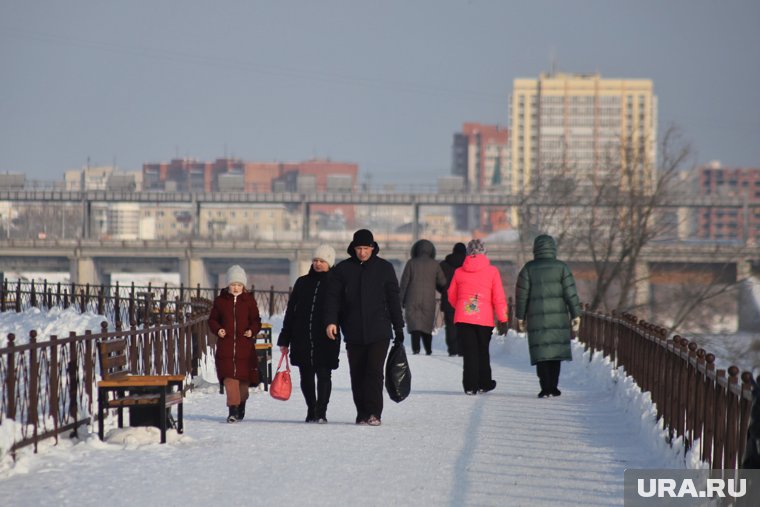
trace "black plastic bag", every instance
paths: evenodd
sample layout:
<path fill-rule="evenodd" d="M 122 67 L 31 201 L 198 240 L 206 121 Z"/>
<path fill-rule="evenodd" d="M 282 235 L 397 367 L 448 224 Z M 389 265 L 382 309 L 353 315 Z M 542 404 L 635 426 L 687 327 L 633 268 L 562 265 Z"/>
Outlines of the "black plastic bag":
<path fill-rule="evenodd" d="M 397 403 L 402 401 L 407 398 L 411 390 L 411 373 L 403 344 L 394 344 L 391 348 L 387 359 L 385 371 L 385 385 L 390 399 Z"/>

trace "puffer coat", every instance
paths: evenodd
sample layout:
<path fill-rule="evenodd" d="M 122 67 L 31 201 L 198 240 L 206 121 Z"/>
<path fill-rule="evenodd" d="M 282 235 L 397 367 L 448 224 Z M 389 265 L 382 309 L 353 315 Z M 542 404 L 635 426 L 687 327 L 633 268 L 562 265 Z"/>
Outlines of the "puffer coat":
<path fill-rule="evenodd" d="M 261 321 L 258 308 L 254 296 L 246 290 L 235 298 L 225 287 L 215 299 L 210 313 L 208 323 L 210 331 L 217 336 L 215 359 L 218 379 L 222 382 L 226 378 L 233 378 L 248 382 L 252 361 L 256 361 L 255 343 L 254 338 L 261 328 Z M 227 334 L 224 338 L 218 337 L 218 331 L 223 328 Z M 251 331 L 252 337 L 248 338 L 243 335 L 247 330 Z"/>
<path fill-rule="evenodd" d="M 446 288 L 446 279 L 439 263 L 435 261 L 435 247 L 431 242 L 425 239 L 421 239 L 414 244 L 411 250 L 411 258 L 406 264 L 403 271 L 400 284 L 400 293 L 402 305 L 405 311 L 405 319 L 408 330 L 432 334 L 436 310 L 436 291 L 441 292 Z"/>
<path fill-rule="evenodd" d="M 508 322 L 507 304 L 500 274 L 497 268 L 491 265 L 490 260 L 483 254 L 466 256 L 462 266 L 456 270 L 448 290 L 449 303 L 454 307 L 454 322 L 473 324 L 492 328 L 497 320 L 501 322 Z"/>
<path fill-rule="evenodd" d="M 312 267 L 308 274 L 298 278 L 289 298 L 281 332 L 276 345 L 289 347 L 290 362 L 296 366 L 310 366 L 314 368 L 322 368 L 337 369 L 339 364 L 340 336 L 335 340 L 328 338 L 326 333 L 325 308 L 325 302 L 327 298 L 327 289 L 331 276 L 331 272 L 317 272 Z"/>
<path fill-rule="evenodd" d="M 531 362 L 532 366 L 538 362 L 552 360 L 572 360 L 570 343 L 571 339 L 571 319 L 580 316 L 581 310 L 573 275 L 565 263 L 556 259 L 557 248 L 554 239 L 547 235 L 541 235 L 535 239 L 533 248 L 534 260 L 528 262 L 520 271 L 516 286 L 516 304 L 515 315 L 517 319 L 526 321 Z"/>

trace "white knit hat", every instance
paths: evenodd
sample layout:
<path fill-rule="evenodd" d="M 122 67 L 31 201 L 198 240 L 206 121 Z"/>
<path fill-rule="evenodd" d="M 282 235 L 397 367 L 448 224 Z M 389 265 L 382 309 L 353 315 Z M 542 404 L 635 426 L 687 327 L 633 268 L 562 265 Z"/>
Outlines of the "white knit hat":
<path fill-rule="evenodd" d="M 241 266 L 237 265 L 232 265 L 227 271 L 226 277 L 228 285 L 232 283 L 240 283 L 245 286 L 247 285 L 247 276 L 245 270 Z"/>
<path fill-rule="evenodd" d="M 334 248 L 329 245 L 325 244 L 320 244 L 315 250 L 312 259 L 320 259 L 327 262 L 330 267 L 334 266 L 335 258 L 336 254 Z"/>

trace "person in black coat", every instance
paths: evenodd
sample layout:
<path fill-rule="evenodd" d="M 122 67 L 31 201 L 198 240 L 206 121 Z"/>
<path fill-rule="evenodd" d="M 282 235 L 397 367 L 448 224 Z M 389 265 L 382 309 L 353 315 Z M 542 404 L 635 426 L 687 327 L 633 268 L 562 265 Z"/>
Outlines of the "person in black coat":
<path fill-rule="evenodd" d="M 456 269 L 461 267 L 466 257 L 466 247 L 464 243 L 459 242 L 454 245 L 452 253 L 446 256 L 444 260 L 439 262 L 446 279 L 446 286 L 443 292 L 441 299 L 440 307 L 444 315 L 445 331 L 445 337 L 449 356 L 462 355 L 457 336 L 454 321 L 454 309 L 449 302 L 446 294 L 454 275 Z"/>
<path fill-rule="evenodd" d="M 311 267 L 309 273 L 297 279 L 289 298 L 281 332 L 277 342 L 282 354 L 290 354 L 290 362 L 299 368 L 300 378 L 300 387 L 307 405 L 307 414 L 305 422 L 327 423 L 326 412 L 332 388 L 331 376 L 332 370 L 338 369 L 340 344 L 339 340 L 326 334 L 326 325 L 324 313 L 327 290 L 331 276 L 330 270 L 335 260 L 335 250 L 324 243 L 315 250 Z"/>
<path fill-rule="evenodd" d="M 357 412 L 356 423 L 377 426 L 382 424 L 384 365 L 391 338 L 395 337 L 395 343 L 403 343 L 404 320 L 402 314 L 398 280 L 392 264 L 378 256 L 379 248 L 370 230 L 362 229 L 355 232 L 347 251 L 350 257 L 335 266 L 329 287 L 326 313 L 327 335 L 337 339 L 339 326 L 343 334 L 348 357 L 353 397 Z"/>

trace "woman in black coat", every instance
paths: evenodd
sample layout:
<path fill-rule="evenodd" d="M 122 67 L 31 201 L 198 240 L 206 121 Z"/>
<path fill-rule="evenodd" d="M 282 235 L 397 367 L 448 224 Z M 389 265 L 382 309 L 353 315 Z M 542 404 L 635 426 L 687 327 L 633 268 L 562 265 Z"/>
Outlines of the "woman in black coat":
<path fill-rule="evenodd" d="M 320 245 L 315 251 L 309 273 L 297 279 L 290 296 L 281 331 L 277 342 L 282 354 L 290 354 L 290 362 L 299 368 L 301 390 L 307 404 L 306 422 L 327 423 L 326 412 L 332 388 L 331 376 L 332 370 L 339 368 L 340 339 L 332 339 L 327 337 L 324 306 L 327 295 L 327 286 L 332 274 L 330 270 L 334 263 L 335 257 L 335 250 L 328 245 Z"/>

